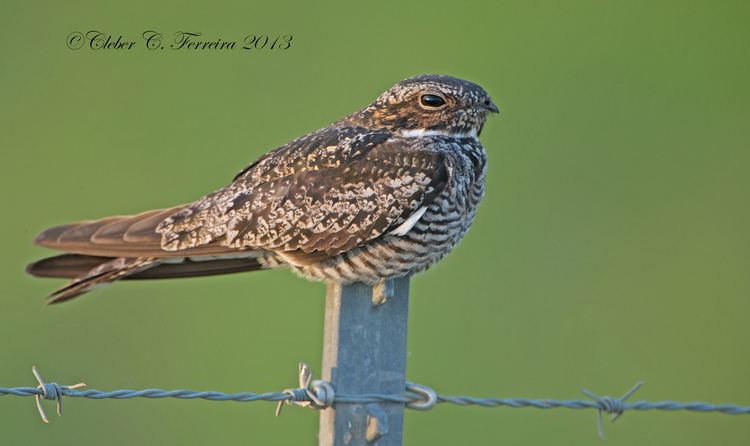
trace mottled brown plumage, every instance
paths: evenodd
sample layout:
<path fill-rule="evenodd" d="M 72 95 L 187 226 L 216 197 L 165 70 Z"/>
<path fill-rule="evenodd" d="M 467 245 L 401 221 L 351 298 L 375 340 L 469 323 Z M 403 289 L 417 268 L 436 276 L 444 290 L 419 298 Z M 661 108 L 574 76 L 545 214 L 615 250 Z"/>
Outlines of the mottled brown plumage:
<path fill-rule="evenodd" d="M 38 244 L 68 253 L 29 265 L 30 274 L 47 277 L 71 277 L 73 282 L 51 294 L 54 302 L 70 299 L 97 286 L 121 279 L 141 279 L 211 275 L 287 266 L 308 279 L 369 283 L 422 271 L 447 254 L 463 236 L 473 220 L 483 189 L 487 157 L 478 139 L 488 113 L 498 111 L 485 91 L 475 84 L 448 76 L 422 75 L 397 83 L 368 107 L 322 129 L 299 138 L 272 151 L 248 166 L 227 186 L 191 204 L 129 216 L 76 223 L 48 229 L 37 238 Z"/>

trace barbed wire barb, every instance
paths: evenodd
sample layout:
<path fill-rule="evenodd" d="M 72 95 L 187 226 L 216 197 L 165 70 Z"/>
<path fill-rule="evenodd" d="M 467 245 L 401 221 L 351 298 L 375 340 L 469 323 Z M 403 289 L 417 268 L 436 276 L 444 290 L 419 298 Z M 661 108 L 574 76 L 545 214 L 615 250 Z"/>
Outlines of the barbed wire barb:
<path fill-rule="evenodd" d="M 290 397 L 279 401 L 274 416 L 279 417 L 284 404 L 288 404 L 317 409 L 324 409 L 329 407 L 333 404 L 335 396 L 333 388 L 330 383 L 320 380 L 312 380 L 313 375 L 307 363 L 300 362 L 298 366 L 299 388 L 293 389 L 286 389 L 282 392 Z"/>
<path fill-rule="evenodd" d="M 602 440 L 604 439 L 603 424 L 603 414 L 604 412 L 612 414 L 610 421 L 613 423 L 623 414 L 626 408 L 625 405 L 625 401 L 633 395 L 638 390 L 643 386 L 644 382 L 643 379 L 637 383 L 621 397 L 617 399 L 607 396 L 599 396 L 585 388 L 581 388 L 580 391 L 600 405 L 597 409 L 597 425 L 598 435 Z"/>
<path fill-rule="evenodd" d="M 85 387 L 86 383 L 80 383 L 68 386 L 61 386 L 55 382 L 49 383 L 45 383 L 40 373 L 35 365 L 32 365 L 32 372 L 38 383 L 37 389 L 43 391 L 39 394 L 35 394 L 35 400 L 38 411 L 44 423 L 48 425 L 49 421 L 42 406 L 41 399 L 56 400 L 56 411 L 58 416 L 62 416 L 62 402 L 63 390 L 68 389 L 75 389 Z"/>

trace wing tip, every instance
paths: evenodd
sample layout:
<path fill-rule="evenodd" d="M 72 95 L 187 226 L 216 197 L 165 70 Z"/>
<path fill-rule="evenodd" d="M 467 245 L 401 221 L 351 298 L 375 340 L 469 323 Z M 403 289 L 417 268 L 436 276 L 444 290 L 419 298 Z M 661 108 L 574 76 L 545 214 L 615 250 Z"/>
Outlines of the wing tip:
<path fill-rule="evenodd" d="M 37 235 L 34 239 L 34 244 L 40 246 L 49 247 L 53 247 L 55 246 L 60 235 L 68 225 L 62 225 L 46 229 Z"/>

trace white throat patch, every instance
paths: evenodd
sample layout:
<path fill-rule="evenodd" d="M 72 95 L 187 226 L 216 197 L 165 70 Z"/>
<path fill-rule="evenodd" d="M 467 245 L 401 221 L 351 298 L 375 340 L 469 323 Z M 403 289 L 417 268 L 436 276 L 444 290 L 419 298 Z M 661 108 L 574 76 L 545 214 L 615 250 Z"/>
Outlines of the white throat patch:
<path fill-rule="evenodd" d="M 414 137 L 435 136 L 442 136 L 460 138 L 468 138 L 477 139 L 477 134 L 476 130 L 472 130 L 468 132 L 452 132 L 441 130 L 415 129 L 411 129 L 407 130 L 400 131 L 400 136 L 408 138 Z"/>

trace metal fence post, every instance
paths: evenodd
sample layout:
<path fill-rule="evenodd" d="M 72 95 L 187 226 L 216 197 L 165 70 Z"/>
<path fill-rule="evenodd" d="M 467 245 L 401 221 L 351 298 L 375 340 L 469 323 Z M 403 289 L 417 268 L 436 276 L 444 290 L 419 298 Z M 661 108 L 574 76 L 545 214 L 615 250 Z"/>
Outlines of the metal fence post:
<path fill-rule="evenodd" d="M 330 382 L 338 394 L 364 394 L 371 393 L 402 394 L 405 389 L 409 287 L 409 277 L 390 280 L 374 288 L 361 284 L 342 285 L 329 283 L 326 299 L 322 379 Z M 362 445 L 395 446 L 403 444 L 403 426 L 404 404 L 338 404 L 320 412 L 319 446 L 345 445 L 349 446 Z"/>

